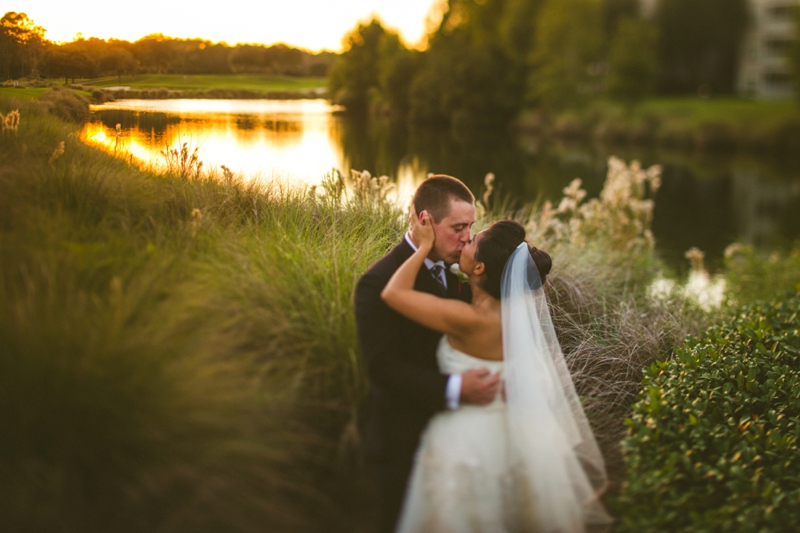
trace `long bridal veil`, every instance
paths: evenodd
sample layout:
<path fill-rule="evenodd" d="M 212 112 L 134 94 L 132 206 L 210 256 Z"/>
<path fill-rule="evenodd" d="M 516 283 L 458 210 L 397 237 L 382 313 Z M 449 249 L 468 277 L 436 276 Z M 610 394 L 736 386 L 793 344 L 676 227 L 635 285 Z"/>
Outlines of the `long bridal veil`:
<path fill-rule="evenodd" d="M 540 531 L 548 533 L 571 533 L 584 531 L 585 524 L 606 524 L 612 522 L 598 498 L 607 483 L 604 461 L 581 405 L 555 333 L 538 270 L 529 252 L 527 243 L 523 242 L 510 257 L 504 269 L 502 281 L 502 317 L 506 391 L 510 426 L 510 452 L 517 479 L 518 508 L 524 522 L 529 520 Z"/>

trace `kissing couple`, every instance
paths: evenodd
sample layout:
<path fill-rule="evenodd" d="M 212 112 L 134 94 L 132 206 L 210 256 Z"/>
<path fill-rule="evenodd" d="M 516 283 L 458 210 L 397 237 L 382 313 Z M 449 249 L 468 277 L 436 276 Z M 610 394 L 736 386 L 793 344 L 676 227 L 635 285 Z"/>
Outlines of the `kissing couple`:
<path fill-rule="evenodd" d="M 577 395 L 554 330 L 543 287 L 551 267 L 550 255 L 527 244 L 524 226 L 512 220 L 501 220 L 470 238 L 476 212 L 473 194 L 458 178 L 436 174 L 421 183 L 413 196 L 409 230 L 398 245 L 363 274 L 355 290 L 355 306 L 359 343 L 370 381 L 365 449 L 374 466 L 380 498 L 382 532 L 420 533 L 519 532 L 576 533 L 611 521 L 599 499 L 606 482 L 604 462 Z M 449 267 L 457 264 L 470 283 L 464 285 Z"/>

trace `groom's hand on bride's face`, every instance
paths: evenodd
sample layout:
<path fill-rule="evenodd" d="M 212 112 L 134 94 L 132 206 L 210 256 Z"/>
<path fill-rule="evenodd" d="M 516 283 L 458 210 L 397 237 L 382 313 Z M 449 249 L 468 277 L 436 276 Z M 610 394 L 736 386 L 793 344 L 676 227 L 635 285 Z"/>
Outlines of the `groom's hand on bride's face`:
<path fill-rule="evenodd" d="M 467 371 L 462 374 L 462 380 L 460 400 L 463 404 L 482 405 L 486 405 L 492 402 L 496 396 L 500 386 L 500 374 L 492 374 L 487 368 L 473 369 Z"/>

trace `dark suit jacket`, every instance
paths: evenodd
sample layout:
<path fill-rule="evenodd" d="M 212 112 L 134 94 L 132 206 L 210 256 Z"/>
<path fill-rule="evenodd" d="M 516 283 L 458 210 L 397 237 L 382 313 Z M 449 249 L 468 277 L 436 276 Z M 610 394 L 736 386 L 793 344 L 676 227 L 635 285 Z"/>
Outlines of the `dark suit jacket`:
<path fill-rule="evenodd" d="M 439 373 L 436 357 L 436 350 L 441 334 L 407 319 L 389 308 L 380 298 L 380 293 L 396 269 L 412 254 L 413 250 L 404 239 L 401 243 L 369 269 L 358 282 L 355 294 L 356 321 L 361 352 L 370 380 L 369 408 L 366 432 L 366 452 L 380 462 L 411 461 L 422 431 L 432 415 L 446 406 L 445 392 L 448 376 Z M 422 267 L 414 284 L 417 290 L 466 301 L 472 300 L 469 286 L 460 284 L 456 276 L 447 271 L 448 289 L 447 294 L 427 269 Z"/>

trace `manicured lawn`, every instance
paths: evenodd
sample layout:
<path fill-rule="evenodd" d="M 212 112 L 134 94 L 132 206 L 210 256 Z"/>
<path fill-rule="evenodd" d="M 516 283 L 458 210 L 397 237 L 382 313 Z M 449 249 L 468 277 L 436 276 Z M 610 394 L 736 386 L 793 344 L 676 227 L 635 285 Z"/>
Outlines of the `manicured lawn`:
<path fill-rule="evenodd" d="M 4 87 L 0 87 L 0 95 L 17 97 L 18 98 L 38 98 L 43 93 L 49 89 L 49 87 L 41 88 L 24 88 Z M 85 91 L 75 90 L 72 91 L 87 97 L 91 97 L 90 93 Z"/>
<path fill-rule="evenodd" d="M 280 91 L 314 89 L 325 87 L 326 78 L 297 77 L 251 74 L 219 75 L 146 74 L 130 76 L 124 76 L 120 78 L 113 76 L 79 81 L 82 85 L 94 87 L 103 87 L 126 86 L 132 89 L 151 89 L 156 88 L 179 89 L 243 89 L 259 91 Z"/>
<path fill-rule="evenodd" d="M 38 98 L 48 88 L 24 88 L 4 87 L 0 87 L 0 95 L 11 96 L 21 98 Z"/>

